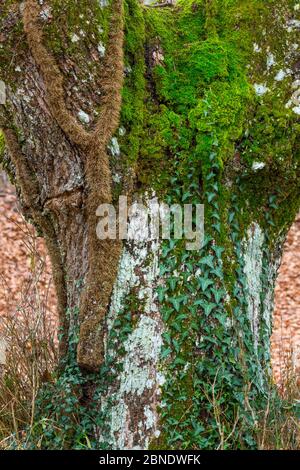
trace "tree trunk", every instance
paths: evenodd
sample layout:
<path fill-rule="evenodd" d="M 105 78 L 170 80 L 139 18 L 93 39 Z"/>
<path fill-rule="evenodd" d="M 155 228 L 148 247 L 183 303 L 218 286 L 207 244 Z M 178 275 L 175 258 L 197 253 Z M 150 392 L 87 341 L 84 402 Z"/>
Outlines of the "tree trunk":
<path fill-rule="evenodd" d="M 298 172 L 299 168 L 299 65 L 297 37 L 300 22 L 298 4 L 292 1 L 186 0 L 166 7 L 145 7 L 137 0 L 87 1 L 0 1 L 1 79 L 5 85 L 5 102 L 1 109 L 1 126 L 7 147 L 1 158 L 16 184 L 25 216 L 32 220 L 46 241 L 52 262 L 59 307 L 61 335 L 61 365 L 59 378 L 42 392 L 37 420 L 47 417 L 58 423 L 45 433 L 43 447 L 85 447 L 122 449 L 173 448 L 253 448 L 257 447 L 257 423 L 271 395 L 270 347 L 273 289 L 285 235 L 299 208 Z M 131 216 L 128 231 L 136 236 L 124 241 L 97 238 L 97 206 L 113 203 L 118 212 L 119 195 L 127 195 L 131 203 L 143 202 L 151 211 L 156 203 L 181 204 L 205 204 L 205 236 L 202 250 L 187 250 L 184 240 L 145 239 L 141 219 Z M 54 403 L 47 412 L 43 408 L 44 401 Z"/>

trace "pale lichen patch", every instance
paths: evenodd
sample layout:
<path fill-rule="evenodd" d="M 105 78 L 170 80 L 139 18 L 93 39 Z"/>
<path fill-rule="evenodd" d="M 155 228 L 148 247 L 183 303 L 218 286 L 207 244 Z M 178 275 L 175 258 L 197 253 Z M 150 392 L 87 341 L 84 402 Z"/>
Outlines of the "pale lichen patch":
<path fill-rule="evenodd" d="M 72 44 L 73 43 L 77 43 L 80 39 L 80 38 L 75 32 L 71 37 Z"/>
<path fill-rule="evenodd" d="M 286 70 L 280 69 L 276 75 L 274 79 L 276 80 L 274 81 L 281 81 L 288 75 L 290 71 L 288 70 Z"/>
<path fill-rule="evenodd" d="M 116 137 L 113 137 L 109 145 L 109 149 L 112 155 L 112 156 L 117 157 L 121 156 L 120 155 L 120 147 L 118 141 Z"/>
<path fill-rule="evenodd" d="M 100 41 L 97 47 L 99 54 L 99 55 L 102 59 L 105 55 L 106 49 L 103 43 L 101 42 Z"/>
<path fill-rule="evenodd" d="M 132 289 L 138 289 L 141 308 L 137 322 L 122 346 L 125 352 L 123 358 L 118 356 L 112 346 L 106 346 L 106 355 L 114 358 L 115 363 L 122 363 L 122 370 L 119 374 L 113 387 L 108 394 L 112 399 L 112 406 L 109 444 L 115 449 L 130 449 L 137 448 L 136 442 L 138 441 L 138 448 L 146 449 L 155 435 L 159 434 L 157 409 L 160 403 L 160 390 L 165 381 L 164 376 L 159 366 L 162 344 L 163 324 L 156 303 L 156 288 L 159 276 L 159 269 L 158 262 L 160 245 L 158 241 L 149 241 L 140 237 L 127 241 L 119 265 L 117 280 L 114 287 L 111 304 L 107 320 L 107 344 L 115 321 L 120 315 L 124 309 L 124 302 Z M 129 232 L 134 233 L 143 232 L 144 227 L 139 225 L 143 222 L 138 217 L 132 217 L 130 221 Z M 149 207 L 153 204 L 153 200 L 146 197 L 145 205 Z M 103 410 L 108 406 L 104 397 L 103 402 Z M 150 403 L 146 397 L 151 397 Z"/>
<path fill-rule="evenodd" d="M 265 85 L 267 84 L 256 84 L 255 82 L 254 87 L 255 91 L 258 96 L 262 96 L 267 93 L 268 90 L 269 92 L 269 88 Z"/>
<path fill-rule="evenodd" d="M 267 69 L 269 69 L 275 65 L 276 63 L 275 57 L 273 53 L 269 52 L 268 51 L 267 60 Z"/>
<path fill-rule="evenodd" d="M 90 122 L 90 116 L 82 110 L 81 109 L 78 113 L 78 117 L 80 121 L 84 124 L 89 124 Z"/>
<path fill-rule="evenodd" d="M 258 53 L 261 52 L 262 49 L 261 48 L 256 42 L 255 44 L 254 42 L 253 47 L 254 52 Z"/>
<path fill-rule="evenodd" d="M 260 312 L 261 303 L 260 298 L 262 290 L 262 283 L 261 278 L 262 270 L 263 246 L 265 237 L 261 229 L 258 224 L 254 223 L 249 228 L 247 232 L 247 238 L 244 242 L 245 249 L 244 254 L 244 272 L 246 277 L 247 287 L 247 307 L 248 315 L 251 325 L 254 342 L 254 350 L 257 351 L 259 340 Z"/>
<path fill-rule="evenodd" d="M 262 169 L 264 168 L 266 164 L 264 162 L 260 162 L 254 161 L 252 165 L 252 169 L 253 171 L 257 171 Z"/>

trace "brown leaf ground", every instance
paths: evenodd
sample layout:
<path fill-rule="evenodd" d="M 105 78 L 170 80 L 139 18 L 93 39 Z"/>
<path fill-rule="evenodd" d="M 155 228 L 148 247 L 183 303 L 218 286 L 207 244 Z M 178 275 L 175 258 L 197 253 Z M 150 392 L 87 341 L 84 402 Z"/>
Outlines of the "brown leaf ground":
<path fill-rule="evenodd" d="M 274 375 L 277 382 L 282 382 L 284 378 L 286 366 L 293 366 L 298 377 L 300 372 L 300 279 L 299 275 L 300 271 L 300 213 L 289 232 L 285 245 L 283 257 L 280 269 L 275 292 L 275 301 L 274 324 L 272 340 L 272 356 Z"/>

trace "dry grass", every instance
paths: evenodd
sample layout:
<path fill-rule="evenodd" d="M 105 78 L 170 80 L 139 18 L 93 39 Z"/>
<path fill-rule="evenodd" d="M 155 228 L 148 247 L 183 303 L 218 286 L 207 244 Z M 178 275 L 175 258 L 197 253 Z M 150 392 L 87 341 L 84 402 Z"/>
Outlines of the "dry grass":
<path fill-rule="evenodd" d="M 269 395 L 264 403 L 264 408 L 259 411 L 255 405 L 249 398 L 253 384 L 249 383 L 245 386 L 244 395 L 245 399 L 244 403 L 245 409 L 251 417 L 253 428 L 248 423 L 247 425 L 256 443 L 257 450 L 300 450 L 300 428 L 299 411 L 295 412 L 298 404 L 300 409 L 300 377 L 296 375 L 291 353 L 289 362 L 287 357 L 285 365 L 281 372 L 282 382 L 277 384 L 278 390 L 273 382 L 270 387 Z M 210 392 L 209 394 L 202 390 L 205 395 L 206 399 L 210 402 L 219 436 L 219 443 L 215 450 L 235 450 L 235 446 L 238 444 L 236 432 L 242 418 L 237 410 L 233 420 L 230 422 L 223 408 L 222 399 L 222 390 L 216 391 L 217 372 L 215 379 L 210 385 Z"/>
<path fill-rule="evenodd" d="M 40 254 L 37 248 L 37 239 L 30 229 L 23 232 L 25 245 L 31 262 L 30 274 L 22 285 L 20 293 L 18 306 L 13 314 L 9 313 L 1 317 L 1 324 L 0 335 L 2 343 L 6 346 L 5 364 L 1 366 L 0 375 L 0 448 L 8 448 L 12 435 L 17 443 L 23 437 L 24 429 L 34 425 L 35 403 L 38 391 L 43 382 L 51 380 L 57 363 L 57 339 L 55 333 L 57 326 L 54 318 L 49 316 L 47 305 L 50 286 L 45 287 L 44 283 L 40 282 L 45 269 L 45 259 Z"/>
<path fill-rule="evenodd" d="M 261 450 L 300 450 L 300 428 L 299 411 L 296 417 L 295 407 L 300 405 L 300 378 L 296 371 L 292 350 L 289 355 L 285 355 L 285 361 L 280 372 L 281 381 L 278 385 L 280 395 L 283 401 L 282 406 L 278 407 L 278 400 L 270 396 L 268 400 L 266 409 L 261 413 L 259 418 L 257 436 L 258 448 Z"/>

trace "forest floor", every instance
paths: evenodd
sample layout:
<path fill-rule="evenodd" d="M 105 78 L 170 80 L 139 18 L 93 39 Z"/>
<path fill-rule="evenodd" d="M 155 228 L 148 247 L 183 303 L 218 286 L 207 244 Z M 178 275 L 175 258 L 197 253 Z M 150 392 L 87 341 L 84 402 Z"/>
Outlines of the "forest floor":
<path fill-rule="evenodd" d="M 35 236 L 35 230 L 31 225 L 25 222 L 19 211 L 15 192 L 4 175 L 0 172 L 0 221 L 1 225 L 0 238 L 0 317 L 8 314 L 16 317 L 24 312 L 28 315 L 32 309 L 39 309 L 47 312 L 48 318 L 50 316 L 54 334 L 57 327 L 56 308 L 56 300 L 51 275 L 51 269 L 43 241 Z M 274 377 L 278 384 L 284 380 L 286 365 L 290 369 L 292 363 L 299 376 L 300 366 L 300 219 L 300 214 L 288 234 L 285 246 L 283 258 L 279 273 L 275 295 L 274 329 L 272 339 L 272 358 Z"/>
<path fill-rule="evenodd" d="M 279 271 L 275 292 L 275 306 L 272 342 L 272 359 L 274 375 L 278 384 L 285 380 L 284 374 L 287 368 L 294 368 L 296 377 L 300 376 L 300 213 L 298 216 L 291 228 L 288 234 L 284 249 L 282 262 Z"/>

